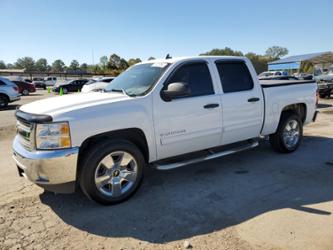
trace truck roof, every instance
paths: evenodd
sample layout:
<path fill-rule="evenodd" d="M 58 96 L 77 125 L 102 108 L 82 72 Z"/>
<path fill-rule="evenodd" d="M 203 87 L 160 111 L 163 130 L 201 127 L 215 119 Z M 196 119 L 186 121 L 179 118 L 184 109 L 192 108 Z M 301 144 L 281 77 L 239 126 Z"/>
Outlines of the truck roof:
<path fill-rule="evenodd" d="M 151 60 L 149 60 L 141 62 L 141 64 L 150 63 L 173 63 L 181 61 L 184 61 L 200 59 L 235 59 L 243 60 L 247 59 L 246 57 L 236 56 L 192 56 L 188 57 L 177 57 L 168 59 L 162 58 Z"/>

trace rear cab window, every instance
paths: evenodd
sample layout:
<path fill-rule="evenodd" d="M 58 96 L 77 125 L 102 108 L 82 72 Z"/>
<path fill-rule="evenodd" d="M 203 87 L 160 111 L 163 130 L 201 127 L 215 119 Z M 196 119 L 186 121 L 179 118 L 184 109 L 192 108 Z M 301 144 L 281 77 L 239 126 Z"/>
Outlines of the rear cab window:
<path fill-rule="evenodd" d="M 253 89 L 254 85 L 252 77 L 244 61 L 217 61 L 216 66 L 219 74 L 220 80 L 222 87 L 224 93 L 229 93 L 236 92 L 245 91 Z"/>

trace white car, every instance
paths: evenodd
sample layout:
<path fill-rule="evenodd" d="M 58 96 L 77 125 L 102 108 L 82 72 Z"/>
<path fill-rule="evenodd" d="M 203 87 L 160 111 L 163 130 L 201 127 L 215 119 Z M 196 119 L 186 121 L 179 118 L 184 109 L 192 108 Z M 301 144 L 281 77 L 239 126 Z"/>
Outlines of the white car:
<path fill-rule="evenodd" d="M 277 76 L 287 76 L 288 74 L 288 72 L 282 71 L 266 71 L 264 72 L 263 72 L 258 75 L 259 79 L 262 78 L 272 77 Z"/>
<path fill-rule="evenodd" d="M 23 105 L 16 112 L 18 131 L 13 143 L 14 158 L 20 174 L 45 189 L 56 192 L 73 192 L 79 186 L 88 197 L 97 202 L 104 204 L 113 204 L 121 202 L 130 197 L 140 187 L 145 167 L 154 167 L 160 170 L 169 170 L 186 165 L 216 158 L 256 147 L 259 137 L 268 136 L 274 150 L 284 153 L 290 153 L 296 150 L 302 142 L 303 126 L 315 120 L 316 116 L 316 81 L 267 81 L 259 82 L 254 68 L 249 59 L 242 57 L 199 56 L 194 57 L 154 60 L 136 64 L 121 74 L 102 92 L 84 93 L 46 99 Z"/>
<path fill-rule="evenodd" d="M 107 85 L 115 79 L 115 77 L 102 77 L 104 78 L 97 79 L 93 79 L 86 83 L 83 87 L 81 91 L 81 92 L 85 93 L 83 92 L 102 91 L 107 87 Z"/>
<path fill-rule="evenodd" d="M 15 101 L 20 100 L 20 96 L 18 86 L 13 83 L 6 78 L 2 77 L 0 77 L 0 109 L 7 107 L 8 103 L 14 102 Z"/>
<path fill-rule="evenodd" d="M 55 85 L 57 81 L 57 77 L 45 77 L 44 80 L 45 86 L 53 86 Z"/>

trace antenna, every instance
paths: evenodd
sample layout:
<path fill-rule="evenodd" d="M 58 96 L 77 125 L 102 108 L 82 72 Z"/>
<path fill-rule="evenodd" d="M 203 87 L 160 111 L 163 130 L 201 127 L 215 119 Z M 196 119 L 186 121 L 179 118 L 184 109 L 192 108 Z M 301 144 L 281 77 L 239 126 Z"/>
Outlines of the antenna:
<path fill-rule="evenodd" d="M 166 59 L 172 59 L 172 55 L 171 57 L 170 54 L 167 54 L 165 58 Z"/>

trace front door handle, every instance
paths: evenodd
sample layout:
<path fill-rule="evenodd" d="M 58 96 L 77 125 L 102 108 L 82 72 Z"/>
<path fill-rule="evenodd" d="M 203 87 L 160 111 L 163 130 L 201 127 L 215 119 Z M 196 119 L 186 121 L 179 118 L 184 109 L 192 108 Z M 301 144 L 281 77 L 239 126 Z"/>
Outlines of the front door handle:
<path fill-rule="evenodd" d="M 219 107 L 219 104 L 217 103 L 211 103 L 213 104 L 208 104 L 203 107 L 206 109 L 211 109 Z"/>
<path fill-rule="evenodd" d="M 261 99 L 257 97 L 253 97 L 253 98 L 248 99 L 248 102 L 256 102 L 260 100 Z"/>

